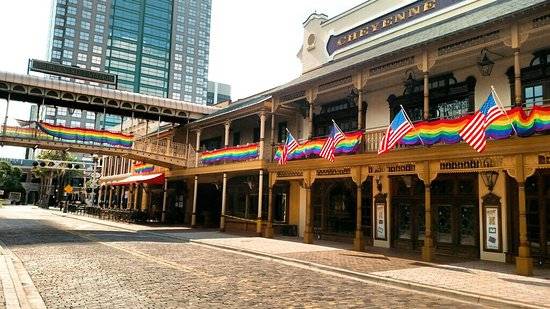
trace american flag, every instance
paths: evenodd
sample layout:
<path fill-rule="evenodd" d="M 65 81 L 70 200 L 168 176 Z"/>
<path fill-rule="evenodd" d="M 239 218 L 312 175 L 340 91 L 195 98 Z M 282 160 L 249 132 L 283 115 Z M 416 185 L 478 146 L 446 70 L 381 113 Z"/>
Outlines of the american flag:
<path fill-rule="evenodd" d="M 413 126 L 409 119 L 405 113 L 404 109 L 401 110 L 394 118 L 391 123 L 388 127 L 385 134 L 380 143 L 379 147 L 378 154 L 382 154 L 388 151 L 404 136 L 411 130 L 413 129 Z"/>
<path fill-rule="evenodd" d="M 491 93 L 485 102 L 481 107 L 474 115 L 474 116 L 464 127 L 459 133 L 463 140 L 473 147 L 477 152 L 481 152 L 485 149 L 487 136 L 485 132 L 487 127 L 496 119 L 502 115 L 506 115 L 504 111 L 497 105 L 492 92 Z"/>
<path fill-rule="evenodd" d="M 285 165 L 288 160 L 288 155 L 292 152 L 299 146 L 296 140 L 295 139 L 287 129 L 287 136 L 285 144 L 284 144 L 282 152 L 280 158 L 279 156 L 278 164 L 283 165 L 284 163 Z"/>
<path fill-rule="evenodd" d="M 319 154 L 319 156 L 324 158 L 334 163 L 334 155 L 335 149 L 338 143 L 345 139 L 345 135 L 334 121 L 329 135 L 327 139 L 323 145 Z"/>

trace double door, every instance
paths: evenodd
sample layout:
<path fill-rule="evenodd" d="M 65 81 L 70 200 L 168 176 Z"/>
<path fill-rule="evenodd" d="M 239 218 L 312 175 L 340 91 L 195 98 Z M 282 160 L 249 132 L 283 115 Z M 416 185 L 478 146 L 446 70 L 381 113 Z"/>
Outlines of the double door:
<path fill-rule="evenodd" d="M 467 257 L 479 257 L 479 203 L 477 197 L 477 189 L 478 185 L 477 178 L 477 174 L 460 174 L 458 175 L 440 175 L 431 185 L 432 198 L 434 238 L 436 249 L 438 253 Z"/>
<path fill-rule="evenodd" d="M 401 177 L 403 176 L 392 177 L 391 182 L 392 197 L 391 201 L 392 209 L 392 247 L 400 249 L 413 250 L 419 251 L 423 245 L 425 232 L 425 213 L 424 184 L 415 176 L 410 175 Z"/>

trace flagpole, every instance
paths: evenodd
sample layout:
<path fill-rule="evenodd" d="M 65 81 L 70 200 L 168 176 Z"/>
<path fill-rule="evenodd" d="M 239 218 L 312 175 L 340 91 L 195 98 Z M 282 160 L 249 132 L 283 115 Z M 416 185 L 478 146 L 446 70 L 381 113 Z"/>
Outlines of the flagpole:
<path fill-rule="evenodd" d="M 416 129 L 414 125 L 407 114 L 403 106 L 401 104 L 400 106 L 407 120 L 415 130 L 416 132 Z M 419 138 L 421 142 L 421 144 L 425 146 L 425 144 L 422 139 L 418 131 L 417 135 Z"/>
<path fill-rule="evenodd" d="M 509 121 L 510 124 L 512 128 L 516 135 L 517 136 L 519 136 L 511 119 L 508 115 L 506 110 L 505 110 L 503 105 L 493 85 L 491 85 L 491 89 L 492 95 L 493 93 L 496 98 L 498 100 L 496 100 L 499 107 L 500 108 L 501 108 L 504 113 Z"/>

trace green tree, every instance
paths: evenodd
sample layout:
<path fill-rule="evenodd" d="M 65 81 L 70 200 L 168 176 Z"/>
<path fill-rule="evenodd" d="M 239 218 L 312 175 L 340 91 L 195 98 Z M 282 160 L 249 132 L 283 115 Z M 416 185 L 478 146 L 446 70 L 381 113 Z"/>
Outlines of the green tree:
<path fill-rule="evenodd" d="M 21 183 L 21 179 L 22 173 L 20 169 L 11 165 L 11 163 L 4 161 L 0 161 L 0 189 L 4 190 L 4 196 L 8 196 L 9 192 L 20 192 L 24 195 L 25 191 Z"/>
<path fill-rule="evenodd" d="M 63 190 L 64 184 L 68 183 L 73 178 L 82 176 L 82 171 L 46 168 L 37 166 L 33 170 L 34 175 L 40 178 L 41 182 L 41 188 L 40 192 L 41 200 L 41 206 L 46 207 L 48 203 L 49 196 L 52 194 L 52 189 L 53 180 L 57 178 L 58 190 L 58 194 L 57 199 L 60 200 L 63 194 Z M 70 153 L 65 151 L 51 150 L 44 150 L 37 157 L 37 159 L 42 160 L 65 161 L 74 162 L 77 158 Z"/>

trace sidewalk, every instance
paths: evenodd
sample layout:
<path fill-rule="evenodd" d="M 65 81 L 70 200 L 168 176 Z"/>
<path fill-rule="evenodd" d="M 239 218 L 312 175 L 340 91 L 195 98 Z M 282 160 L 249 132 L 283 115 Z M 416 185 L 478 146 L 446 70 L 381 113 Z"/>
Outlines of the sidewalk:
<path fill-rule="evenodd" d="M 529 277 L 514 275 L 514 265 L 477 260 L 471 261 L 449 257 L 438 257 L 434 263 L 423 262 L 418 255 L 379 248 L 367 247 L 365 252 L 350 251 L 351 245 L 324 241 L 320 241 L 314 245 L 303 244 L 298 238 L 283 237 L 275 239 L 238 236 L 211 230 L 203 231 L 181 227 L 175 228 L 154 227 L 112 222 L 82 216 L 66 215 L 73 218 L 130 230 L 160 234 L 205 245 L 258 255 L 278 260 L 307 265 L 311 267 L 364 279 L 441 295 L 500 306 L 506 305 L 525 307 L 550 308 L 550 269 L 535 268 L 535 276 Z"/>

